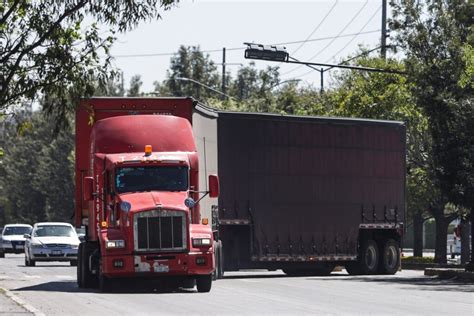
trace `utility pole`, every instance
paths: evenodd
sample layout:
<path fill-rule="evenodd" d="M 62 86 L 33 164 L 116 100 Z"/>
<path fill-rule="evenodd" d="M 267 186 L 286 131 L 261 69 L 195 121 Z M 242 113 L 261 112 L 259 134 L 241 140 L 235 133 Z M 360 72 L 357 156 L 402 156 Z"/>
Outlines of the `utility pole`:
<path fill-rule="evenodd" d="M 386 26 L 387 22 L 386 20 L 387 18 L 387 0 L 382 0 L 382 18 L 381 37 L 381 57 L 386 60 L 386 46 L 387 30 Z"/>
<path fill-rule="evenodd" d="M 323 94 L 324 90 L 324 70 L 325 69 L 321 68 L 320 69 L 321 84 L 320 93 Z"/>
<path fill-rule="evenodd" d="M 223 93 L 221 97 L 224 101 L 225 100 L 226 88 L 226 83 L 225 85 L 226 80 L 225 75 L 226 77 L 225 71 L 226 73 L 226 67 L 225 69 L 226 63 L 226 49 L 224 46 L 223 50 L 222 65 L 222 87 L 221 89 Z"/>

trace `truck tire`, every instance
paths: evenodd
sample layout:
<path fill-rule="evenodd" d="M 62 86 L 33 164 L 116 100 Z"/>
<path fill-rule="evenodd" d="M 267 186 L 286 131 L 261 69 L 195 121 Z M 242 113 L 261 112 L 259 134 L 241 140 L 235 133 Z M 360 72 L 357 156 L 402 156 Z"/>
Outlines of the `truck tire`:
<path fill-rule="evenodd" d="M 383 251 L 380 255 L 380 267 L 379 269 L 381 274 L 386 274 L 391 275 L 395 274 L 398 270 L 400 265 L 400 250 L 399 243 L 393 239 L 389 239 L 384 243 Z"/>
<path fill-rule="evenodd" d="M 112 291 L 113 286 L 112 285 L 112 280 L 104 275 L 100 272 L 99 277 L 99 291 L 103 293 L 107 293 Z"/>
<path fill-rule="evenodd" d="M 376 242 L 372 240 L 366 240 L 363 244 L 360 250 L 359 258 L 360 268 L 362 274 L 376 274 L 378 270 L 379 260 L 379 252 L 378 247 Z"/>
<path fill-rule="evenodd" d="M 78 275 L 78 283 L 79 287 L 86 288 L 94 288 L 97 284 L 97 280 L 96 276 L 91 273 L 89 266 L 89 257 L 96 246 L 86 242 L 80 244 L 80 252 L 78 264 L 77 269 L 78 267 L 77 277 Z"/>
<path fill-rule="evenodd" d="M 208 274 L 210 275 L 198 275 L 196 278 L 196 283 L 197 291 L 200 293 L 205 293 L 210 292 L 212 285 L 212 274 Z"/>
<path fill-rule="evenodd" d="M 220 239 L 217 243 L 217 250 L 218 248 L 217 257 L 216 267 L 217 273 L 217 279 L 222 279 L 224 276 L 224 262 L 222 241 Z"/>
<path fill-rule="evenodd" d="M 84 287 L 83 283 L 82 272 L 82 260 L 83 244 L 85 243 L 80 243 L 78 249 L 78 263 L 76 271 L 77 281 L 78 286 L 79 288 L 83 288 Z"/>

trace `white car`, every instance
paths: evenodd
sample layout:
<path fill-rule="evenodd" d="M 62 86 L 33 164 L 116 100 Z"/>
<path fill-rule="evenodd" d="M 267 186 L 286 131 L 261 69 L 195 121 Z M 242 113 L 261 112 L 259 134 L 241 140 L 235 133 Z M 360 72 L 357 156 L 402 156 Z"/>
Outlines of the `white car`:
<path fill-rule="evenodd" d="M 36 223 L 31 234 L 26 236 L 25 251 L 25 266 L 35 266 L 36 261 L 69 261 L 72 266 L 76 266 L 77 262 L 78 248 L 80 241 L 75 230 L 71 224 L 58 222 L 45 222 L 43 223 Z"/>
<path fill-rule="evenodd" d="M 0 258 L 4 258 L 5 253 L 23 253 L 24 251 L 25 239 L 24 234 L 30 234 L 33 226 L 26 224 L 8 224 L 2 229 L 0 237 Z"/>

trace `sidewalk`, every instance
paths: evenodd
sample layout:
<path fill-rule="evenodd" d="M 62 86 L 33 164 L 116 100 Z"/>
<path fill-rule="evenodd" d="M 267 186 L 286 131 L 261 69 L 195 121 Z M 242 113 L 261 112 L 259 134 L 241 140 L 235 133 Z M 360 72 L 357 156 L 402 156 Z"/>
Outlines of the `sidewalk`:
<path fill-rule="evenodd" d="M 28 311 L 23 307 L 17 303 L 10 297 L 8 295 L 4 290 L 0 288 L 0 314 L 3 315 L 34 315 L 34 314 Z"/>

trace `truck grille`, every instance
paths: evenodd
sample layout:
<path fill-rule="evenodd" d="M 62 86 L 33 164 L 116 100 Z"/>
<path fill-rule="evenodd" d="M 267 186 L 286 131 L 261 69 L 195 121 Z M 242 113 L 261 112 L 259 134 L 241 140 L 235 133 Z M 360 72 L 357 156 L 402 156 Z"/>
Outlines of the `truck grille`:
<path fill-rule="evenodd" d="M 186 247 L 186 216 L 184 212 L 163 210 L 154 210 L 136 214 L 134 218 L 134 246 L 136 251 L 183 251 Z"/>

